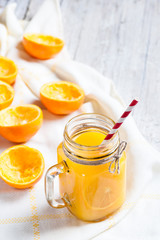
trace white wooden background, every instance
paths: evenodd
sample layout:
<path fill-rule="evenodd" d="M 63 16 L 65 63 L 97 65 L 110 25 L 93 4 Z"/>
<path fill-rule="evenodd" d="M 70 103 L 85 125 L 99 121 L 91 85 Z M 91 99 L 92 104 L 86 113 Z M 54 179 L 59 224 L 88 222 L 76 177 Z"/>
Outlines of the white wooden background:
<path fill-rule="evenodd" d="M 124 99 L 127 105 L 134 96 L 138 96 L 141 100 L 134 111 L 133 115 L 141 132 L 156 149 L 160 150 L 160 1 L 156 0 L 60 0 L 64 25 L 65 39 L 68 49 L 73 59 L 83 62 L 93 67 L 106 76 L 111 78 L 114 82 L 117 89 Z M 15 0 L 17 3 L 16 15 L 22 19 L 31 19 L 38 9 L 44 0 Z M 8 3 L 14 1 L 10 0 L 0 0 L 0 7 L 4 7 Z"/>

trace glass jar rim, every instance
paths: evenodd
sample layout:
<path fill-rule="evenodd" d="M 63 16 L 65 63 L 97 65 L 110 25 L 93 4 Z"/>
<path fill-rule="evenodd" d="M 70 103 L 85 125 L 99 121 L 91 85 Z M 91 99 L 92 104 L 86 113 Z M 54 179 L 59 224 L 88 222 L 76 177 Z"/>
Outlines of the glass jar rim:
<path fill-rule="evenodd" d="M 119 132 L 117 131 L 109 141 L 104 143 L 100 145 L 90 146 L 83 145 L 75 142 L 69 135 L 68 133 L 68 129 L 69 125 L 73 123 L 75 121 L 82 117 L 85 117 L 85 119 L 94 119 L 99 120 L 103 123 L 106 124 L 106 120 L 109 120 L 113 127 L 115 124 L 115 122 L 109 117 L 101 114 L 93 113 L 82 113 L 84 114 L 80 114 L 76 116 L 75 116 L 68 121 L 65 127 L 64 132 L 64 139 L 68 141 L 78 149 L 83 149 L 83 151 L 89 151 L 87 150 L 97 151 L 97 148 L 101 148 L 101 150 L 102 150 L 106 149 L 110 142 L 111 141 L 113 141 L 116 137 L 120 138 L 119 136 Z"/>
<path fill-rule="evenodd" d="M 122 153 L 126 147 L 126 142 L 120 140 L 119 132 L 117 131 L 110 140 L 106 143 L 94 146 L 88 146 L 77 143 L 71 138 L 76 133 L 80 133 L 85 129 L 92 129 L 96 128 L 104 132 L 109 132 L 116 123 L 110 118 L 106 116 L 101 114 L 91 113 L 84 113 L 71 118 L 68 122 L 65 127 L 64 134 L 64 140 L 62 144 L 62 148 L 65 155 L 72 161 L 79 164 L 86 165 L 92 165 L 92 166 L 104 164 L 110 161 L 109 170 L 112 174 L 117 170 L 119 174 L 119 158 L 121 157 Z M 112 166 L 114 163 L 114 169 L 112 172 Z M 70 131 L 71 135 L 67 132 Z M 71 129 L 68 128 L 71 127 Z"/>

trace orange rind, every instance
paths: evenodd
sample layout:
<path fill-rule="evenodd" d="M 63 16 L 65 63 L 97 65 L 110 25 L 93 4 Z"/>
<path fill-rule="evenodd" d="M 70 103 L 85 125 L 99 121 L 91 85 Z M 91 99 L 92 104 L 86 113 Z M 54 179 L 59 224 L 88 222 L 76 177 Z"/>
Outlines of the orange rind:
<path fill-rule="evenodd" d="M 79 86 L 76 84 L 69 82 L 63 81 L 59 81 L 61 82 L 55 82 L 47 83 L 42 86 L 40 90 L 40 97 L 41 101 L 43 104 L 51 113 L 61 115 L 69 114 L 74 111 L 78 109 L 82 104 L 84 100 L 85 95 L 83 89 Z"/>
<path fill-rule="evenodd" d="M 14 96 L 14 89 L 8 84 L 2 81 L 0 81 L 0 110 L 1 110 L 7 107 L 12 103 Z"/>
<path fill-rule="evenodd" d="M 44 169 L 44 159 L 42 154 L 36 149 L 23 145 L 18 145 L 5 150 L 0 156 L 0 177 L 8 184 L 13 187 L 21 189 L 32 187 L 35 183 L 39 181 L 43 173 Z"/>
<path fill-rule="evenodd" d="M 0 80 L 9 84 L 13 84 L 15 81 L 17 75 L 17 71 L 18 73 L 17 67 L 13 61 L 5 57 L 0 56 Z"/>
<path fill-rule="evenodd" d="M 36 133 L 40 128 L 42 124 L 43 118 L 42 110 L 37 106 L 32 104 L 25 104 L 27 105 L 22 105 L 9 107 L 0 111 L 0 135 L 1 135 L 8 140 L 16 143 L 25 142 L 29 140 L 32 136 L 36 134 Z"/>
<path fill-rule="evenodd" d="M 62 49 L 64 45 L 64 44 L 63 40 L 54 37 L 49 35 L 35 34 L 24 34 L 23 36 L 23 40 L 22 42 L 24 47 L 28 54 L 32 56 L 33 57 L 43 60 L 49 59 L 53 57 L 55 55 L 59 53 Z"/>

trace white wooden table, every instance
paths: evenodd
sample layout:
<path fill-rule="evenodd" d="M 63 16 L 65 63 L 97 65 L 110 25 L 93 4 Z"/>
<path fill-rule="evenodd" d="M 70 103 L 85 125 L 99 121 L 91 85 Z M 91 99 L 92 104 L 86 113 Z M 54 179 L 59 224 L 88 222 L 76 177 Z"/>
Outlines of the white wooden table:
<path fill-rule="evenodd" d="M 98 0 L 61 0 L 60 2 L 62 11 L 66 43 L 69 51 L 73 59 L 83 62 L 93 67 L 106 76 L 113 80 L 117 89 L 128 105 L 133 96 L 138 96 L 141 100 L 133 114 L 139 128 L 141 132 L 145 137 L 156 149 L 160 150 L 160 70 L 159 66 L 160 60 L 160 32 L 159 28 L 160 24 L 160 1 L 148 0 Z M 16 13 L 19 18 L 30 20 L 44 0 L 16 0 L 17 4 Z M 3 7 L 13 0 L 0 0 L 0 6 Z"/>

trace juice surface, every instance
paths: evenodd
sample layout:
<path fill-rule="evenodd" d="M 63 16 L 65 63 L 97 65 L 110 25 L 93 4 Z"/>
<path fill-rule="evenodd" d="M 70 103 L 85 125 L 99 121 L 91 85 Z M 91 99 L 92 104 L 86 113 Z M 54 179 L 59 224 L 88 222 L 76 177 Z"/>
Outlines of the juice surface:
<path fill-rule="evenodd" d="M 79 144 L 86 146 L 97 146 L 101 144 L 104 139 L 106 135 L 104 133 L 96 131 L 89 131 L 85 132 L 81 134 L 74 137 L 73 138 L 74 141 Z"/>
<path fill-rule="evenodd" d="M 104 218 L 108 215 L 115 211 L 123 204 L 125 197 L 125 161 L 126 157 L 124 151 L 120 160 L 120 174 L 116 173 L 109 173 L 109 168 L 110 162 L 94 166 L 90 166 L 86 165 L 78 164 L 72 161 L 65 156 L 62 147 L 61 143 L 58 148 L 58 162 L 65 160 L 69 168 L 69 172 L 60 175 L 60 192 L 63 199 L 68 203 L 67 207 L 74 215 L 83 220 L 88 221 L 96 221 L 100 220 Z M 105 134 L 101 132 L 97 131 L 87 131 L 71 138 L 77 143 L 86 146 L 97 146 L 104 140 Z M 87 159 L 89 157 L 86 152 Z"/>

